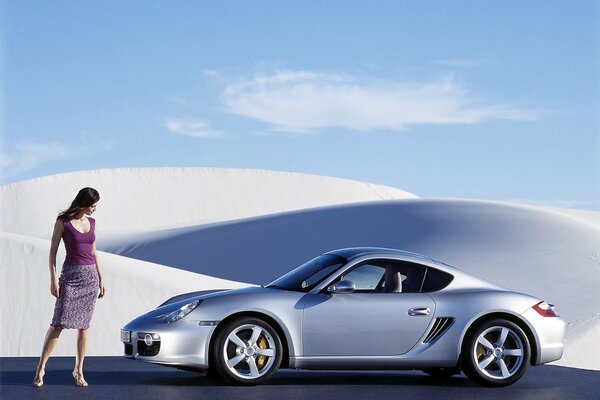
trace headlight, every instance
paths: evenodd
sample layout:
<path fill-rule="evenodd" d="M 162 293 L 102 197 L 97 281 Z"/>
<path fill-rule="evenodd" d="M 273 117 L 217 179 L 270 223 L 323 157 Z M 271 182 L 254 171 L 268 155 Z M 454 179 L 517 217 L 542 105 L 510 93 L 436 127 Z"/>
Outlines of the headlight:
<path fill-rule="evenodd" d="M 184 305 L 178 309 L 164 316 L 164 322 L 170 323 L 175 322 L 183 318 L 195 309 L 201 302 L 201 300 L 196 300 L 192 302 Z"/>

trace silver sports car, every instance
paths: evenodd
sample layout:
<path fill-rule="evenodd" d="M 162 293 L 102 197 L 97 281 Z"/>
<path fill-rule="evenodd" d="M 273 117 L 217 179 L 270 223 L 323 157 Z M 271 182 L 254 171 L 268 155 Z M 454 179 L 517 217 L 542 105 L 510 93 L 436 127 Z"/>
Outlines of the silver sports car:
<path fill-rule="evenodd" d="M 563 354 L 565 326 L 550 304 L 529 295 L 517 293 L 475 277 L 429 257 L 393 249 L 373 248 L 349 248 L 329 252 L 313 259 L 265 286 L 231 290 L 191 293 L 174 297 L 153 310 L 128 323 L 121 331 L 125 357 L 165 365 L 214 373 L 229 383 L 251 385 L 265 382 L 280 368 L 321 369 L 418 369 L 434 376 L 449 376 L 463 372 L 476 383 L 488 386 L 506 386 L 518 381 L 529 364 L 537 365 L 560 359 Z"/>

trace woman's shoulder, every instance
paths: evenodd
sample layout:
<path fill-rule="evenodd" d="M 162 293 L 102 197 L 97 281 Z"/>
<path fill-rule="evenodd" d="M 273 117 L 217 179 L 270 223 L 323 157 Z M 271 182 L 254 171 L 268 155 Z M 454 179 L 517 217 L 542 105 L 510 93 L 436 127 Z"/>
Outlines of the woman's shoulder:
<path fill-rule="evenodd" d="M 65 229 L 65 225 L 64 227 L 65 221 L 60 218 L 57 218 L 54 225 L 54 232 L 58 234 L 62 235 L 62 233 Z"/>

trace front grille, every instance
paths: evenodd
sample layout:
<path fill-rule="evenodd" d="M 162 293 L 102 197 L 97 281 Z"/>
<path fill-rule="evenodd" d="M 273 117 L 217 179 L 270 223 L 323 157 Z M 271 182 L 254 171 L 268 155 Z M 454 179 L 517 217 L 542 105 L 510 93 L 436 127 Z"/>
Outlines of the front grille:
<path fill-rule="evenodd" d="M 439 317 L 441 318 L 436 318 L 427 336 L 423 341 L 423 343 L 432 343 L 442 336 L 454 322 L 454 317 Z"/>
<path fill-rule="evenodd" d="M 142 340 L 138 340 L 137 345 L 138 354 L 141 356 L 151 357 L 155 356 L 159 353 L 160 349 L 160 341 L 154 341 L 154 343 L 150 346 L 146 345 L 146 343 Z"/>
<path fill-rule="evenodd" d="M 133 345 L 128 343 L 125 343 L 124 346 L 124 353 L 129 356 L 133 355 Z"/>

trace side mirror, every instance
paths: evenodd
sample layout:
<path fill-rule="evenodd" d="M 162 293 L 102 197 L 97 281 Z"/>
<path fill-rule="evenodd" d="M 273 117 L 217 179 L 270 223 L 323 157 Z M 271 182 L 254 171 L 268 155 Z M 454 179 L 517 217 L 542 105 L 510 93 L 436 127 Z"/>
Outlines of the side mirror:
<path fill-rule="evenodd" d="M 356 288 L 354 282 L 347 280 L 342 280 L 328 287 L 327 290 L 330 293 L 335 294 L 346 293 L 350 293 L 354 292 Z"/>

